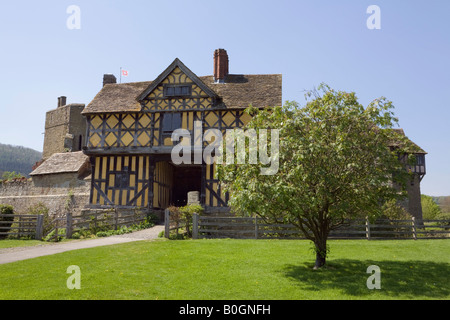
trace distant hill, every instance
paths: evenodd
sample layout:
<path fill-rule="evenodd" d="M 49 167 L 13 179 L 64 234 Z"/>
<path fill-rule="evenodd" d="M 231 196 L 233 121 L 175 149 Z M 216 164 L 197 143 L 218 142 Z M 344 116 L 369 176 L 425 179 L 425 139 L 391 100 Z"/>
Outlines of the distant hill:
<path fill-rule="evenodd" d="M 20 173 L 27 177 L 32 170 L 32 166 L 38 161 L 42 159 L 42 153 L 38 151 L 28 148 L 20 146 L 15 146 L 3 144 L 0 143 L 0 179 L 5 171 Z"/>
<path fill-rule="evenodd" d="M 441 196 L 437 197 L 432 197 L 434 202 L 436 202 L 441 208 L 442 212 L 450 212 L 450 196 Z"/>

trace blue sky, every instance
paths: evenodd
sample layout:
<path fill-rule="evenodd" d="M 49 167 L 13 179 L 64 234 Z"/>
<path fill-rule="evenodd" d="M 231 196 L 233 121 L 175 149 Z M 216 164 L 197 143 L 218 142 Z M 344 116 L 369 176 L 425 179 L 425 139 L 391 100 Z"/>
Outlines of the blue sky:
<path fill-rule="evenodd" d="M 68 103 L 89 103 L 101 88 L 103 73 L 119 74 L 120 66 L 129 71 L 129 75 L 123 82 L 154 80 L 177 56 L 198 76 L 213 74 L 213 51 L 218 48 L 226 48 L 230 61 L 230 73 L 253 74 L 283 74 L 283 99 L 304 102 L 304 90 L 309 90 L 324 82 L 336 89 L 356 92 L 362 104 L 366 105 L 375 98 L 383 96 L 394 102 L 396 115 L 407 136 L 427 151 L 427 174 L 421 183 L 422 193 L 432 195 L 450 195 L 450 78 L 450 1 L 442 0 L 419 1 L 343 0 L 302 1 L 298 0 L 256 1 L 251 0 L 127 1 L 121 0 L 17 1 L 0 2 L 0 58 L 1 64 L 0 142 L 15 145 L 21 145 L 42 151 L 45 113 L 56 107 L 57 96 L 66 95 Z M 369 5 L 377 5 L 381 10 L 381 29 L 369 30 L 365 24 L 371 14 L 365 13 Z M 66 11 L 71 4 L 80 7 L 80 29 L 68 29 L 66 23 L 70 15 Z"/>

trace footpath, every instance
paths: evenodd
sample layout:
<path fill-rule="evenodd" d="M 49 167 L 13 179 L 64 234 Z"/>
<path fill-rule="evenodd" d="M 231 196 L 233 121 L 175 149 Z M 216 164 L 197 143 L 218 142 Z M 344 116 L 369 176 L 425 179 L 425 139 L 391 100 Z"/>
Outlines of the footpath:
<path fill-rule="evenodd" d="M 44 256 L 60 253 L 73 250 L 83 249 L 101 246 L 111 245 L 136 241 L 156 239 L 159 233 L 164 230 L 164 225 L 156 225 L 154 227 L 126 234 L 113 236 L 102 238 L 79 240 L 74 240 L 62 243 L 50 243 L 29 247 L 23 247 L 0 249 L 0 264 L 2 264 Z"/>

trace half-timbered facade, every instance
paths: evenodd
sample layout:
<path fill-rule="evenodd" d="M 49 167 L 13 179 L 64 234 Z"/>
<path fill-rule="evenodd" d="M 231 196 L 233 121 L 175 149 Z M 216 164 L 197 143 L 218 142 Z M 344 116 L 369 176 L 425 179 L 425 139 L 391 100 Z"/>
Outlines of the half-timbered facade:
<path fill-rule="evenodd" d="M 172 139 L 172 133 L 179 128 L 188 130 L 192 135 L 191 144 L 206 146 L 207 142 L 202 139 L 204 132 L 209 129 L 217 129 L 224 134 L 227 129 L 242 128 L 251 118 L 244 110 L 250 105 L 260 108 L 270 106 L 281 105 L 281 75 L 234 75 L 228 73 L 228 57 L 225 50 L 217 49 L 214 55 L 214 75 L 199 77 L 177 59 L 153 81 L 121 84 L 113 83 L 105 83 L 102 89 L 82 113 L 86 117 L 87 123 L 86 145 L 83 152 L 90 157 L 92 172 L 90 202 L 91 206 L 109 206 L 165 208 L 172 204 L 177 206 L 186 204 L 188 191 L 198 191 L 200 195 L 200 202 L 207 208 L 227 207 L 228 196 L 221 188 L 220 182 L 214 177 L 215 165 L 194 161 L 190 164 L 175 165 L 170 156 L 175 143 Z M 194 131 L 200 122 L 201 134 L 194 137 Z M 105 76 L 106 82 L 111 79 L 111 75 Z"/>

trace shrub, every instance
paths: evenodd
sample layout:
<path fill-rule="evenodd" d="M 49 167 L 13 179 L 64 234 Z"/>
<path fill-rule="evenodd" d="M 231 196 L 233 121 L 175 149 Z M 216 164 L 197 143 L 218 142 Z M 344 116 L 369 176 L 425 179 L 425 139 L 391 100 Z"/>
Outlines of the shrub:
<path fill-rule="evenodd" d="M 181 207 L 171 206 L 167 208 L 171 214 L 170 220 L 175 222 L 175 225 L 177 229 L 176 239 L 180 238 L 179 237 L 178 232 L 178 228 L 183 221 L 185 224 L 186 232 L 188 237 L 192 236 L 191 224 L 193 215 L 195 213 L 201 214 L 204 212 L 204 208 L 199 204 L 192 204 Z"/>
<path fill-rule="evenodd" d="M 58 231 L 58 235 L 56 239 L 56 241 L 61 241 L 64 237 L 66 233 L 66 229 L 64 228 L 59 228 Z M 44 241 L 50 241 L 56 234 L 56 230 L 52 230 L 51 232 L 47 234 L 44 238 Z"/>
<path fill-rule="evenodd" d="M 449 226 L 450 228 L 450 212 L 441 212 L 435 219 L 441 220 L 445 220 L 447 222 L 444 222 L 438 223 L 442 225 Z"/>
<path fill-rule="evenodd" d="M 78 230 L 73 233 L 71 238 L 74 239 L 81 239 L 92 238 L 96 236 L 96 235 L 91 232 L 91 230 L 87 229 L 82 229 Z"/>
<path fill-rule="evenodd" d="M 410 219 L 410 216 L 406 209 L 402 206 L 398 204 L 396 200 L 390 200 L 392 201 L 387 201 L 384 205 L 382 209 L 383 213 L 381 218 L 386 219 L 397 220 L 401 220 Z"/>
<path fill-rule="evenodd" d="M 49 233 L 53 227 L 51 218 L 49 214 L 49 209 L 44 203 L 40 202 L 36 204 L 31 206 L 29 206 L 26 210 L 25 214 L 38 215 L 43 215 L 43 234 L 45 235 Z"/>
<path fill-rule="evenodd" d="M 2 222 L 0 225 L 0 232 L 8 232 L 13 222 L 14 218 L 13 216 L 9 217 L 0 217 L 0 222 Z M 0 204 L 0 214 L 14 214 L 14 210 L 12 206 L 10 205 L 6 205 Z M 6 235 L 0 235 L 0 239 L 6 239 L 8 235 L 4 234 Z"/>
<path fill-rule="evenodd" d="M 192 231 L 190 225 L 192 221 L 193 215 L 194 213 L 201 214 L 202 214 L 204 210 L 202 206 L 199 204 L 189 204 L 191 205 L 187 205 L 180 208 L 181 213 L 186 222 L 186 228 L 187 234 L 190 238 L 192 235 Z"/>
<path fill-rule="evenodd" d="M 441 209 L 437 203 L 435 203 L 435 202 L 431 196 L 423 195 L 421 195 L 421 202 L 423 219 L 426 219 L 431 220 L 435 219 L 442 213 Z"/>

